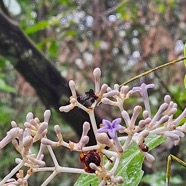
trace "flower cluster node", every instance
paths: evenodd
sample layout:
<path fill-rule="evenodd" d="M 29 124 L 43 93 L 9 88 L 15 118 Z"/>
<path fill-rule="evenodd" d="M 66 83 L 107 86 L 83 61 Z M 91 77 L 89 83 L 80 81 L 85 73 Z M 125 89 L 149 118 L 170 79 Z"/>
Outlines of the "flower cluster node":
<path fill-rule="evenodd" d="M 67 143 L 63 137 L 61 127 L 55 124 L 54 129 L 56 136 L 56 141 L 47 138 L 48 126 L 51 114 L 50 110 L 45 110 L 43 122 L 41 121 L 31 112 L 27 114 L 24 128 L 20 128 L 15 121 L 11 121 L 11 128 L 0 142 L 0 151 L 9 143 L 12 143 L 15 148 L 20 154 L 20 158 L 16 158 L 16 166 L 5 178 L 0 181 L 0 185 L 5 186 L 12 186 L 23 185 L 27 186 L 29 177 L 40 171 L 52 171 L 51 175 L 44 182 L 41 186 L 45 186 L 52 181 L 57 174 L 61 172 L 67 172 L 83 174 L 91 174 L 98 178 L 99 182 L 99 186 L 109 185 L 114 186 L 124 183 L 126 181 L 116 172 L 121 163 L 122 157 L 132 143 L 140 150 L 138 152 L 143 154 L 146 159 L 151 162 L 154 161 L 154 157 L 150 154 L 149 150 L 151 147 L 148 143 L 148 137 L 154 135 L 162 136 L 166 137 L 176 145 L 179 143 L 180 139 L 185 136 L 186 128 L 186 121 L 184 124 L 183 120 L 186 116 L 186 108 L 176 119 L 174 115 L 177 111 L 177 104 L 172 101 L 170 96 L 166 95 L 163 102 L 159 107 L 158 111 L 153 115 L 151 112 L 151 106 L 149 101 L 148 90 L 154 88 L 155 84 L 144 84 L 131 88 L 128 86 L 121 86 L 117 84 L 112 88 L 105 84 L 101 84 L 101 70 L 97 67 L 93 72 L 93 76 L 95 81 L 94 86 L 94 90 L 90 89 L 83 95 L 77 95 L 75 82 L 72 80 L 69 81 L 69 86 L 71 91 L 71 95 L 69 99 L 69 105 L 62 106 L 58 109 L 62 112 L 68 112 L 77 106 L 88 114 L 90 121 L 85 121 L 82 126 L 82 133 L 78 142 L 68 141 Z M 52 147 L 60 147 L 67 148 L 71 151 L 77 151 L 80 155 L 80 160 L 83 164 L 84 168 L 61 167 L 58 162 L 54 153 Z M 95 110 L 101 103 L 103 103 L 103 106 L 115 106 L 119 111 L 119 117 L 112 120 L 104 118 L 101 123 L 96 123 L 95 114 Z M 130 113 L 125 108 L 125 100 L 138 94 L 142 99 L 144 104 L 139 105 L 137 104 Z M 54 164 L 54 167 L 47 167 L 44 158 L 44 153 L 47 148 Z M 95 145 L 88 146 L 89 138 L 88 133 L 91 127 L 97 141 Z M 36 142 L 41 144 L 38 152 L 33 152 L 33 147 Z M 23 167 L 28 167 L 25 175 L 23 171 Z M 17 178 L 12 180 L 12 176 L 17 173 Z M 111 118 L 111 116 L 105 116 L 103 117 Z"/>

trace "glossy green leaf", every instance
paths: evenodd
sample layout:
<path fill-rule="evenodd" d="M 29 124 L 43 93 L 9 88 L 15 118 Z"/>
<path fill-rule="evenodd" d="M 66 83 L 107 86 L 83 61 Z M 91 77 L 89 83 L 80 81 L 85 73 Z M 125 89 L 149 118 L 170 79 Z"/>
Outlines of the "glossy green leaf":
<path fill-rule="evenodd" d="M 124 178 L 124 183 L 121 185 L 126 186 L 137 186 L 140 182 L 142 178 L 143 175 L 142 164 L 144 160 L 144 156 L 143 155 L 140 151 L 136 144 L 132 143 L 127 150 L 123 155 L 119 166 L 116 175 L 121 176 Z M 96 177 L 88 175 L 81 175 L 78 179 L 74 186 L 89 186 L 90 184 L 94 186 L 94 185 L 98 185 L 99 182 L 98 181 Z M 146 144 L 148 145 L 150 149 L 152 149 L 156 147 L 162 143 L 165 142 L 166 138 L 155 135 L 153 135 L 146 140 Z"/>

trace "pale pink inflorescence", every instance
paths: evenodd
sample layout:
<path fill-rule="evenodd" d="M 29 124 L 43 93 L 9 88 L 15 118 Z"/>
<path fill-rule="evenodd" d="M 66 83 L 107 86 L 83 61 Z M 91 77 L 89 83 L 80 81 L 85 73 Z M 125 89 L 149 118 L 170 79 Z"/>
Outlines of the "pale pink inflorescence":
<path fill-rule="evenodd" d="M 173 141 L 176 146 L 185 135 L 186 129 L 186 123 L 179 124 L 186 116 L 186 109 L 175 119 L 174 115 L 177 111 L 177 104 L 172 101 L 170 96 L 166 95 L 156 114 L 152 115 L 148 94 L 148 89 L 154 88 L 155 84 L 144 84 L 130 89 L 128 86 L 120 86 L 116 83 L 113 89 L 106 84 L 101 85 L 101 70 L 97 67 L 93 72 L 93 76 L 95 81 L 94 90 L 91 89 L 82 96 L 78 96 L 76 92 L 76 83 L 72 80 L 69 81 L 69 86 L 72 94 L 69 101 L 69 105 L 62 106 L 58 109 L 62 112 L 68 112 L 76 107 L 77 107 L 85 111 L 89 116 L 91 122 L 85 121 L 82 125 L 82 134 L 78 142 L 74 142 L 72 141 L 66 142 L 62 134 L 62 130 L 59 125 L 55 125 L 54 129 L 56 136 L 56 140 L 47 139 L 48 125 L 51 113 L 48 109 L 44 113 L 44 119 L 42 122 L 31 113 L 27 114 L 23 129 L 18 126 L 14 120 L 11 124 L 12 128 L 8 131 L 6 135 L 0 142 L 0 149 L 2 150 L 8 143 L 12 143 L 15 148 L 19 152 L 21 157 L 15 160 L 17 165 L 15 167 L 5 178 L 0 181 L 0 185 L 12 186 L 21 185 L 28 185 L 28 179 L 35 173 L 41 171 L 50 171 L 51 175 L 43 182 L 42 186 L 48 185 L 53 180 L 55 176 L 61 172 L 68 172 L 82 174 L 91 174 L 97 177 L 100 182 L 99 186 L 109 185 L 113 185 L 113 186 L 121 184 L 125 181 L 121 176 L 116 174 L 118 168 L 121 163 L 121 157 L 127 150 L 131 143 L 135 143 L 138 148 L 148 161 L 154 161 L 154 157 L 149 152 L 149 148 L 145 140 L 152 135 L 157 135 L 164 136 Z M 60 166 L 53 151 L 52 147 L 63 147 L 67 148 L 71 151 L 74 151 L 86 153 L 93 152 L 99 157 L 97 162 L 90 162 L 87 168 L 93 172 L 89 173 L 86 169 Z M 120 117 L 112 120 L 104 118 L 101 123 L 97 123 L 94 114 L 95 110 L 101 103 L 105 106 L 111 106 L 118 107 Z M 130 98 L 137 93 L 143 98 L 144 106 L 136 105 L 133 109 L 132 115 L 125 110 L 125 100 Z M 48 149 L 55 167 L 48 167 L 45 165 L 44 156 L 45 149 Z M 89 139 L 88 132 L 92 126 L 96 141 L 96 145 L 88 146 Z M 41 144 L 37 154 L 32 148 L 36 142 Z M 13 179 L 12 176 L 17 172 L 17 179 Z M 27 167 L 27 172 L 22 171 L 22 167 Z M 102 158 L 106 156 L 107 160 Z"/>

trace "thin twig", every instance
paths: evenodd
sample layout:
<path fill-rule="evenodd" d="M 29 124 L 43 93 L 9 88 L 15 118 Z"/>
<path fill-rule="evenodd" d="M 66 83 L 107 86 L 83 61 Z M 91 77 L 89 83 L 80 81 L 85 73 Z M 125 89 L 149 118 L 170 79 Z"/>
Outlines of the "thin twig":
<path fill-rule="evenodd" d="M 186 57 L 185 57 L 178 59 L 164 64 L 149 70 L 138 75 L 126 81 L 120 85 L 120 87 L 130 83 L 135 80 L 146 75 L 151 73 L 155 71 L 170 65 L 172 65 L 184 60 L 186 60 Z"/>

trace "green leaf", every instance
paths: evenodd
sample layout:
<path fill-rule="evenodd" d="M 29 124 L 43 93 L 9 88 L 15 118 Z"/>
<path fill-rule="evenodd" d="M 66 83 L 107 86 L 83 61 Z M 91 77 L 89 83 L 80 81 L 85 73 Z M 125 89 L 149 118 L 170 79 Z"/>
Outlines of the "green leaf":
<path fill-rule="evenodd" d="M 26 28 L 24 31 L 26 32 L 24 33 L 30 34 L 34 33 L 40 30 L 47 28 L 49 25 L 48 21 L 41 21 L 37 23 L 31 27 Z"/>
<path fill-rule="evenodd" d="M 6 84 L 4 80 L 2 79 L 0 79 L 0 90 L 10 93 L 15 93 L 15 89 L 12 87 Z"/>
<path fill-rule="evenodd" d="M 184 81 L 184 85 L 186 89 L 186 76 L 185 74 Z"/>
<path fill-rule="evenodd" d="M 142 178 L 143 175 L 142 164 L 144 160 L 144 156 L 140 151 L 136 144 L 134 143 L 132 144 L 131 144 L 127 150 L 122 156 L 116 175 L 119 176 L 119 175 L 123 177 L 124 179 L 124 183 L 121 185 L 126 186 L 137 186 L 140 182 Z M 85 175 L 81 175 L 78 179 L 74 186 L 82 186 L 97 185 L 99 184 L 98 180 L 95 176 Z M 147 138 L 146 143 L 149 147 L 151 149 L 155 148 L 156 147 L 162 143 L 165 142 L 166 138 L 155 135 L 150 136 L 152 137 Z"/>
<path fill-rule="evenodd" d="M 166 175 L 165 171 L 163 172 L 156 172 L 152 174 L 148 174 L 143 177 L 142 182 L 145 183 L 149 184 L 151 186 L 155 186 L 166 185 L 165 179 L 166 181 Z M 179 185 L 183 184 L 183 183 L 182 179 L 180 175 L 172 175 L 170 179 L 170 182 L 175 185 L 181 184 Z"/>

